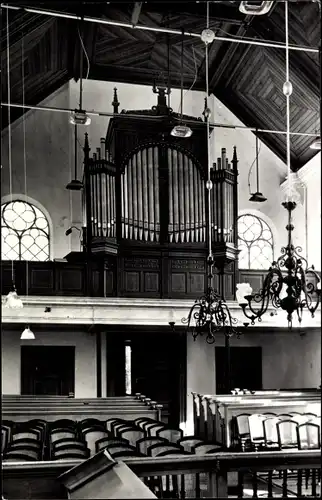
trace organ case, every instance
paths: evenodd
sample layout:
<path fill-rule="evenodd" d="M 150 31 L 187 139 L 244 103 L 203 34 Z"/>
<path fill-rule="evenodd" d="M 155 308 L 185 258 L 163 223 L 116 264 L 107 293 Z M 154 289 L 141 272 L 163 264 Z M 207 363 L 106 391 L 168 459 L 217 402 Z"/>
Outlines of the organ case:
<path fill-rule="evenodd" d="M 192 297 L 204 293 L 206 288 L 208 244 L 207 222 L 209 217 L 206 199 L 207 157 L 207 142 L 205 122 L 200 118 L 184 116 L 193 132 L 191 137 L 183 139 L 171 136 L 170 131 L 178 122 L 179 115 L 166 106 L 164 89 L 158 89 L 158 104 L 149 110 L 119 112 L 116 92 L 114 96 L 114 117 L 110 119 L 106 137 L 90 158 L 90 149 L 86 136 L 85 149 L 86 246 L 89 260 L 96 259 L 96 285 L 99 281 L 97 263 L 102 258 L 104 272 L 112 271 L 115 285 L 111 294 L 123 296 L 149 296 L 169 298 Z M 212 173 L 213 188 L 211 205 L 213 225 L 212 243 L 214 254 L 227 263 L 232 263 L 236 244 L 235 231 L 236 207 L 221 215 L 218 205 L 237 202 L 237 159 L 235 150 L 231 168 L 224 158 L 224 149 L 221 160 L 222 168 L 213 168 Z M 223 292 L 231 299 L 234 292 L 232 288 Z M 227 239 L 225 232 L 228 228 L 230 232 Z M 220 237 L 222 228 L 225 241 Z M 231 273 L 235 272 L 234 262 Z"/>

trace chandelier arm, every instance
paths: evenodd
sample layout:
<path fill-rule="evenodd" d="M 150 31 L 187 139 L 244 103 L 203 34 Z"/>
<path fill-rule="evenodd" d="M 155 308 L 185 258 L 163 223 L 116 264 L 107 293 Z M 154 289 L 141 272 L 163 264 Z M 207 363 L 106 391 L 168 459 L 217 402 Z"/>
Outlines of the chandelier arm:
<path fill-rule="evenodd" d="M 313 269 L 309 269 L 306 273 L 302 267 L 300 269 L 302 287 L 305 297 L 301 302 L 310 312 L 313 318 L 315 313 L 320 303 L 320 295 L 315 287 L 313 283 L 306 283 L 306 278 L 309 273 L 311 273 L 320 281 L 318 276 Z M 312 296 L 314 292 L 316 296 L 316 302 L 313 302 Z"/>

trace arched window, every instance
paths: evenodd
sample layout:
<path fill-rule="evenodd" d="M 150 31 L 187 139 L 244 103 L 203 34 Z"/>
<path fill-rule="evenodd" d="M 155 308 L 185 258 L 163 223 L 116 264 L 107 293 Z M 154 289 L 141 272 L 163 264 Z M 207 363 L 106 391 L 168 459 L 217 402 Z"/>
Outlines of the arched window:
<path fill-rule="evenodd" d="M 238 217 L 238 248 L 240 251 L 238 259 L 239 259 L 239 269 L 267 269 L 271 266 L 273 259 L 273 234 L 268 224 L 261 218 L 252 214 L 244 214 Z"/>
<path fill-rule="evenodd" d="M 49 227 L 47 218 L 42 211 L 33 205 L 25 201 L 15 200 L 16 201 L 4 203 L 1 207 L 1 219 L 2 221 L 1 234 L 2 243 L 1 248 L 1 260 L 48 261 L 50 256 L 49 245 Z"/>

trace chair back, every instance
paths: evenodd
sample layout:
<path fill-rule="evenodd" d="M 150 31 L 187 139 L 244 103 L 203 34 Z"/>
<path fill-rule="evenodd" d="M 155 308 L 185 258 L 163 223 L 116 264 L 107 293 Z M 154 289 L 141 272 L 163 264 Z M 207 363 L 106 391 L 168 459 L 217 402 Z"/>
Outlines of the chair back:
<path fill-rule="evenodd" d="M 141 439 L 140 439 L 136 442 L 136 446 L 139 452 L 146 455 L 148 452 L 149 447 L 153 445 L 158 443 L 159 444 L 165 443 L 166 445 L 167 441 L 163 438 L 159 437 L 145 437 Z"/>
<path fill-rule="evenodd" d="M 203 443 L 204 442 L 200 439 L 193 436 L 185 436 L 180 441 L 179 439 L 178 444 L 183 447 L 185 451 L 191 452 L 193 447 L 199 444 Z"/>
<path fill-rule="evenodd" d="M 261 440 L 264 441 L 264 435 L 263 422 L 266 418 L 266 416 L 259 414 L 254 414 L 248 417 L 249 428 L 250 438 L 253 443 L 257 442 Z"/>
<path fill-rule="evenodd" d="M 120 436 L 125 439 L 127 439 L 132 446 L 136 446 L 136 442 L 144 437 L 144 432 L 138 429 L 126 429 L 121 431 L 120 432 Z"/>
<path fill-rule="evenodd" d="M 90 451 L 91 455 L 94 455 L 96 452 L 96 442 L 101 439 L 105 438 L 109 437 L 108 436 L 107 432 L 100 430 L 92 430 L 88 430 L 83 432 L 82 434 L 87 444 L 87 446 Z"/>
<path fill-rule="evenodd" d="M 147 432 L 148 436 L 157 436 L 157 431 L 162 429 L 166 427 L 166 425 L 162 423 L 158 423 L 151 426 L 149 426 L 148 430 L 147 428 Z"/>
<path fill-rule="evenodd" d="M 270 418 L 266 418 L 263 422 L 264 440 L 266 446 L 277 446 L 278 444 L 277 424 L 279 420 L 278 419 L 277 417 L 268 417 Z"/>
<path fill-rule="evenodd" d="M 162 437 L 166 439 L 171 443 L 176 443 L 183 438 L 183 431 L 180 429 L 174 429 L 166 427 L 156 431 L 156 435 L 160 437 Z"/>
<path fill-rule="evenodd" d="M 196 454 L 197 455 L 203 455 L 207 453 L 214 453 L 218 452 L 222 450 L 222 446 L 214 444 L 215 443 L 201 443 L 192 447 L 192 452 Z"/>
<path fill-rule="evenodd" d="M 300 450 L 309 449 L 321 449 L 320 432 L 320 426 L 316 424 L 309 422 L 305 423 L 301 424 L 297 427 L 297 435 L 298 447 Z"/>
<path fill-rule="evenodd" d="M 181 446 L 171 443 L 158 443 L 153 445 L 148 448 L 148 455 L 154 457 L 158 456 L 160 452 L 161 453 L 165 451 L 171 450 L 175 450 L 180 453 L 184 451 L 184 450 Z"/>
<path fill-rule="evenodd" d="M 248 414 L 241 414 L 236 416 L 237 430 L 239 436 L 242 437 L 250 434 L 250 432 L 248 418 L 252 415 Z"/>
<path fill-rule="evenodd" d="M 295 421 L 291 420 L 280 420 L 277 424 L 278 441 L 278 445 L 280 449 L 291 448 L 298 448 L 297 435 L 297 430 L 298 425 Z"/>
<path fill-rule="evenodd" d="M 113 445 L 129 445 L 129 441 L 123 438 L 117 438 L 110 437 L 106 438 L 100 439 L 96 441 L 96 453 L 97 453 L 101 450 Z"/>

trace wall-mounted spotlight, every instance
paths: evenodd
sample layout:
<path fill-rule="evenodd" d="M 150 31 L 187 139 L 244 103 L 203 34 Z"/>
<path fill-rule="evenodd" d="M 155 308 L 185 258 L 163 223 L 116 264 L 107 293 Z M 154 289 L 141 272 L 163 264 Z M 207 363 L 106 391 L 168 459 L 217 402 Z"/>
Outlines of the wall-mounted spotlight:
<path fill-rule="evenodd" d="M 79 231 L 80 235 L 81 238 L 81 229 L 75 226 L 72 226 L 66 230 L 65 235 L 68 236 L 73 232 L 73 229 L 77 229 L 75 230 Z"/>
<path fill-rule="evenodd" d="M 51 311 L 51 307 L 47 306 L 46 305 L 44 312 L 46 313 L 50 313 Z"/>

